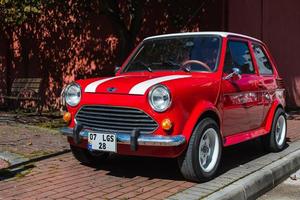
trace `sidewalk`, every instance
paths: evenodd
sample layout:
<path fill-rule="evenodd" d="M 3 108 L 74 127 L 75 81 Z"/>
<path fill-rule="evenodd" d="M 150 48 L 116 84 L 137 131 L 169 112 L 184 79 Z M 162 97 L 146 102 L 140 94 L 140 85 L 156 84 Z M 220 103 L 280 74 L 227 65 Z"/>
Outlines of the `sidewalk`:
<path fill-rule="evenodd" d="M 117 199 L 121 200 L 128 199 L 163 199 L 167 198 L 172 199 L 199 199 L 214 193 L 227 186 L 243 178 L 247 177 L 265 167 L 287 156 L 300 149 L 300 129 L 300 121 L 294 119 L 288 121 L 288 127 L 289 147 L 280 153 L 275 153 L 265 154 L 259 141 L 252 141 L 242 144 L 230 147 L 225 149 L 219 176 L 210 182 L 199 184 L 188 182 L 182 178 L 178 169 L 176 160 L 172 159 L 146 158 L 120 156 L 116 155 L 110 158 L 108 161 L 97 167 L 92 167 L 79 164 L 70 153 L 54 157 L 34 163 L 31 167 L 29 173 L 20 178 L 9 178 L 0 182 L 0 199 L 85 199 Z"/>
<path fill-rule="evenodd" d="M 276 187 L 272 190 L 265 194 L 261 196 L 258 200 L 296 200 L 300 198 L 300 168 L 299 171 L 298 171 L 282 183 Z"/>
<path fill-rule="evenodd" d="M 32 159 L 51 154 L 64 151 L 69 149 L 69 145 L 67 142 L 65 137 L 61 135 L 57 128 L 55 126 L 61 125 L 61 117 L 59 116 L 44 115 L 24 114 L 16 114 L 12 113 L 0 112 L 0 170 L 4 168 L 10 163 L 5 162 L 1 157 L 9 161 L 14 157 L 25 158 L 22 160 L 27 160 Z M 4 156 L 8 155 L 9 159 Z"/>

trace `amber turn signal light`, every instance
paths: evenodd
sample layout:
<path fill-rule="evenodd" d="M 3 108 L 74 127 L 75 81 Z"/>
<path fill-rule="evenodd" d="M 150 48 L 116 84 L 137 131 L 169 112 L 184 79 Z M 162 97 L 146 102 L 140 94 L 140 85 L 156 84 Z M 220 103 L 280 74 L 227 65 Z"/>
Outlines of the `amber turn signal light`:
<path fill-rule="evenodd" d="M 65 114 L 64 112 L 63 119 L 64 121 L 68 123 L 71 119 L 71 113 L 67 112 Z"/>
<path fill-rule="evenodd" d="M 161 125 L 163 129 L 163 130 L 168 131 L 172 128 L 173 125 L 170 119 L 166 118 L 167 119 L 162 120 Z"/>

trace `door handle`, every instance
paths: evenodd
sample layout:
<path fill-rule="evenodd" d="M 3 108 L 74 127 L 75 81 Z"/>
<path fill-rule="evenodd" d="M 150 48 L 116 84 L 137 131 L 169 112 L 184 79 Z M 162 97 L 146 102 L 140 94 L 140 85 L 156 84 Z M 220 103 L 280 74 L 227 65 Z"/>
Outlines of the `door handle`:
<path fill-rule="evenodd" d="M 271 97 L 269 93 L 265 93 L 264 97 L 265 95 L 265 99 L 270 100 L 271 100 Z"/>
<path fill-rule="evenodd" d="M 264 84 L 262 83 L 264 82 L 258 81 L 257 83 L 257 87 L 261 88 L 265 88 Z"/>

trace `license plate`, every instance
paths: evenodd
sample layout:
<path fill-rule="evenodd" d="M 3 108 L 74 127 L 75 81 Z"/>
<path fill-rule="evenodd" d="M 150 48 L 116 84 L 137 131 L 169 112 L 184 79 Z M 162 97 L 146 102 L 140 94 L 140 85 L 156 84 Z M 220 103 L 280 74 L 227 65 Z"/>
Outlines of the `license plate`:
<path fill-rule="evenodd" d="M 90 150 L 94 150 L 112 152 L 117 152 L 117 148 L 116 135 L 111 133 L 101 133 L 89 132 L 88 135 L 88 149 Z"/>

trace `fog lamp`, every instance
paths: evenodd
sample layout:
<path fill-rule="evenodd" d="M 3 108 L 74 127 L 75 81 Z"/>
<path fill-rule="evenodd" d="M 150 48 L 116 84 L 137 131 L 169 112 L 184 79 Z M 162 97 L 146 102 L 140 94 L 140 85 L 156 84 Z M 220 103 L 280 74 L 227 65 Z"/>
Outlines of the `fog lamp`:
<path fill-rule="evenodd" d="M 162 120 L 161 125 L 163 129 L 163 130 L 168 131 L 173 127 L 173 125 L 170 119 L 166 118 L 167 119 Z"/>

